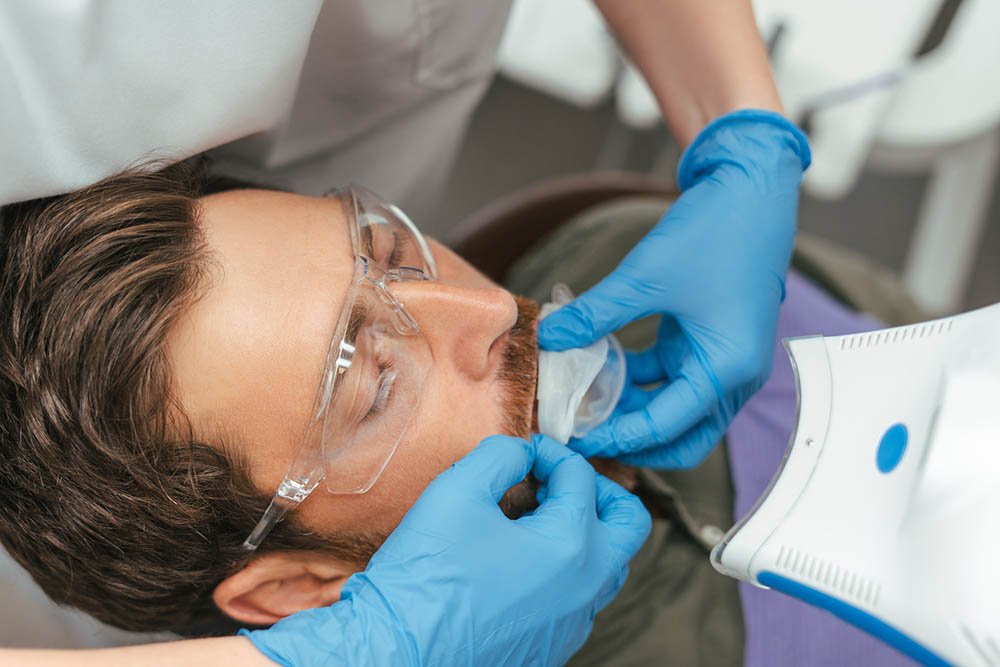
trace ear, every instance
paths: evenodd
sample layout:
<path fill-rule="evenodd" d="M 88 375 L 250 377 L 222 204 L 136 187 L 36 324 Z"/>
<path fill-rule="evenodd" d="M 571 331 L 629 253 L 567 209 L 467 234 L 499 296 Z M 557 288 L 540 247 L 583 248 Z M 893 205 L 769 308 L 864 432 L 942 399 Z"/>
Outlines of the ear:
<path fill-rule="evenodd" d="M 237 621 L 258 625 L 268 625 L 301 610 L 331 605 L 340 599 L 341 590 L 348 578 L 358 570 L 358 566 L 341 561 L 320 552 L 304 551 L 266 553 L 256 557 L 243 569 L 219 583 L 213 594 L 213 600 L 220 610 Z"/>

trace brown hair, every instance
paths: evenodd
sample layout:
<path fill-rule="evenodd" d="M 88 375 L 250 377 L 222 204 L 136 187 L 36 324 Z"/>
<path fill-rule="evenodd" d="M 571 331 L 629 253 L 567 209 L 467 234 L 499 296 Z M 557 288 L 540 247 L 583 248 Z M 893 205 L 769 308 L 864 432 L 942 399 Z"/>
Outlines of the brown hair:
<path fill-rule="evenodd" d="M 3 209 L 0 248 L 0 541 L 55 602 L 80 608 L 107 623 L 133 630 L 190 630 L 191 626 L 221 616 L 210 600 L 214 586 L 247 560 L 241 545 L 271 498 L 254 487 L 244 464 L 220 443 L 199 442 L 190 427 L 178 428 L 164 343 L 168 330 L 204 284 L 212 260 L 199 231 L 197 198 L 205 187 L 204 170 L 189 161 L 156 171 L 147 164 L 68 195 L 11 205 Z M 363 535 L 330 537 L 307 532 L 292 517 L 278 525 L 261 549 L 322 549 L 363 564 L 375 546 Z"/>

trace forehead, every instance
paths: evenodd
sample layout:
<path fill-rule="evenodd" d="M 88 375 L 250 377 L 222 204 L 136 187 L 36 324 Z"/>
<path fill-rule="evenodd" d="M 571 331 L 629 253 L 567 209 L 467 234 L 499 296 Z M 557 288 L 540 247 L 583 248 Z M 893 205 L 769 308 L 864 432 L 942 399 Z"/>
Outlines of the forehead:
<path fill-rule="evenodd" d="M 282 192 L 262 190 L 238 190 L 203 197 L 199 201 L 201 227 L 209 244 L 229 270 L 237 272 L 248 262 L 256 267 L 311 265 L 315 267 L 334 266 L 340 268 L 350 257 L 350 239 L 343 206 L 338 199 L 310 197 Z"/>
<path fill-rule="evenodd" d="M 286 442 L 303 424 L 319 382 L 323 359 L 353 272 L 351 245 L 343 209 L 337 200 L 258 190 L 238 190 L 214 195 L 200 199 L 201 223 L 213 263 L 206 276 L 199 300 L 181 317 L 167 341 L 176 394 L 185 413 L 198 428 L 212 432 L 217 426 L 257 435 L 254 440 L 264 446 Z"/>

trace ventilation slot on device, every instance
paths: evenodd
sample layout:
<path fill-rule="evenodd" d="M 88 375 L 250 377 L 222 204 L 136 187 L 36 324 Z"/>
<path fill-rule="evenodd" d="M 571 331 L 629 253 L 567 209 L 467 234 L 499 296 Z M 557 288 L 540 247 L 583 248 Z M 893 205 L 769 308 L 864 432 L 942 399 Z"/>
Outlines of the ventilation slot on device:
<path fill-rule="evenodd" d="M 859 349 L 871 347 L 883 344 L 898 343 L 920 339 L 943 334 L 951 330 L 953 323 L 953 319 L 944 319 L 936 321 L 917 325 L 896 328 L 878 332 L 864 333 L 842 338 L 840 348 L 842 350 Z"/>
<path fill-rule="evenodd" d="M 787 546 L 781 546 L 776 563 L 777 567 L 803 578 L 819 584 L 824 588 L 837 592 L 842 596 L 862 603 L 872 608 L 877 607 L 881 588 L 877 583 L 828 561 Z"/>
<path fill-rule="evenodd" d="M 960 634 L 963 638 L 973 649 L 976 655 L 982 658 L 983 664 L 992 667 L 1000 667 L 1000 640 L 981 634 L 977 634 L 967 625 L 959 623 L 957 627 Z"/>

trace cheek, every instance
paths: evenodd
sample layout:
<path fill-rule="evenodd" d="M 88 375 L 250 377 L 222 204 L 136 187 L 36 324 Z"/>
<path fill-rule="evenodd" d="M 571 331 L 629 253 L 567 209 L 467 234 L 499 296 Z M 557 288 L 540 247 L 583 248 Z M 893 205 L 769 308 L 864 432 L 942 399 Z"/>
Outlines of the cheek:
<path fill-rule="evenodd" d="M 368 493 L 357 495 L 331 495 L 319 488 L 301 510 L 306 524 L 314 529 L 326 532 L 371 530 L 386 534 L 392 531 L 431 481 L 439 474 L 468 453 L 485 437 L 500 432 L 503 421 L 501 389 L 494 379 L 478 383 L 432 370 L 417 410 L 394 456 L 379 479 Z M 444 246 L 431 239 L 430 243 L 442 281 L 467 287 L 496 287 L 494 283 Z"/>
<path fill-rule="evenodd" d="M 457 377 L 441 377 L 431 374 L 424 394 L 424 398 L 393 458 L 376 487 L 383 485 L 396 494 L 404 488 L 417 488 L 412 500 L 440 473 L 475 448 L 484 437 L 500 432 L 503 423 L 500 388 L 495 381 L 475 383 L 465 382 Z"/>
<path fill-rule="evenodd" d="M 403 516 L 435 477 L 476 447 L 482 439 L 501 431 L 502 417 L 500 387 L 495 383 L 464 383 L 432 373 L 423 393 L 424 397 L 393 457 L 376 483 L 368 493 L 357 495 L 330 495 L 320 487 L 303 510 L 306 523 L 315 529 L 332 532 L 343 530 L 374 530 L 386 534 L 396 527 Z"/>
<path fill-rule="evenodd" d="M 485 437 L 499 432 L 503 422 L 502 403 L 503 392 L 500 383 L 493 377 L 479 381 L 473 381 L 459 373 L 448 373 L 443 370 L 431 372 L 420 406 L 415 414 L 404 441 L 413 456 L 421 457 L 421 452 L 438 451 L 450 459 L 448 465 L 469 452 Z"/>

